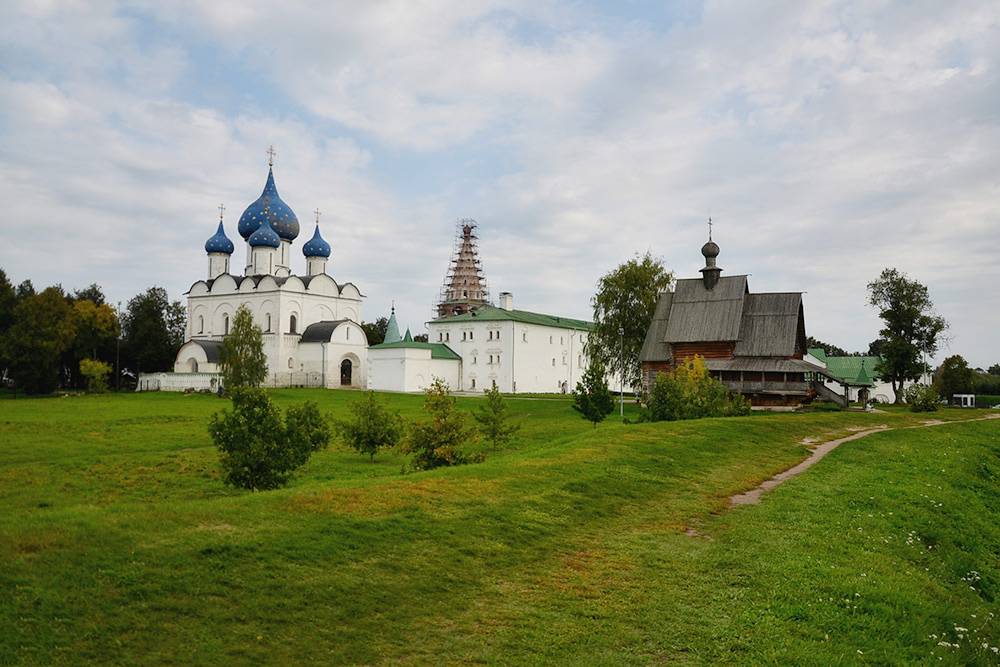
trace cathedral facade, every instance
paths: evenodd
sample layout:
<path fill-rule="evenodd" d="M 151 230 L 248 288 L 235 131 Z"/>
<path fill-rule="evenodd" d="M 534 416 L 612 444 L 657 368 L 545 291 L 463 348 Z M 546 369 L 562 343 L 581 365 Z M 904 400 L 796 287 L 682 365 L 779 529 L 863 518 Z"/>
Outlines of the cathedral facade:
<path fill-rule="evenodd" d="M 194 283 L 187 293 L 187 340 L 177 354 L 173 372 L 145 377 L 146 389 L 213 389 L 217 387 L 222 340 L 230 331 L 237 309 L 245 306 L 262 332 L 268 368 L 267 386 L 367 386 L 367 340 L 361 323 L 363 294 L 352 282 L 337 282 L 327 271 L 332 249 L 320 234 L 318 216 L 313 236 L 301 246 L 304 273 L 295 273 L 294 245 L 301 229 L 296 215 L 278 194 L 271 164 L 262 194 L 242 213 L 237 226 L 245 261 L 240 271 L 235 268 L 236 246 L 226 233 L 221 214 L 216 233 L 206 241 L 207 277 Z"/>

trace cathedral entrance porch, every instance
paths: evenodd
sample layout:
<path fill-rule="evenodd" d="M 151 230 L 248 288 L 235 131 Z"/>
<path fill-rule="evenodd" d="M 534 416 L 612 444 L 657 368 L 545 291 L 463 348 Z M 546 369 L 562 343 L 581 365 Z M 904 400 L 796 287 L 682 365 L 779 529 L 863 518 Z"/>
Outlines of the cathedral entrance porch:
<path fill-rule="evenodd" d="M 340 369 L 340 386 L 351 386 L 352 382 L 352 367 L 353 365 L 350 359 L 345 359 L 341 362 Z"/>

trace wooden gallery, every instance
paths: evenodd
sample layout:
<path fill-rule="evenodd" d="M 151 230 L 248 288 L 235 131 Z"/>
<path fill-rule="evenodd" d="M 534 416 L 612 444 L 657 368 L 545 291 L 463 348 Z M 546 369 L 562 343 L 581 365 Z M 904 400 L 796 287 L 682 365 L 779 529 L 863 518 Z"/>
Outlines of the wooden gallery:
<path fill-rule="evenodd" d="M 810 402 L 817 395 L 816 380 L 824 374 L 824 369 L 803 359 L 807 352 L 802 292 L 750 293 L 746 274 L 723 277 L 715 261 L 721 249 L 711 239 L 701 248 L 706 264 L 700 271 L 702 278 L 676 280 L 675 289 L 661 294 L 641 351 L 643 382 L 647 388 L 658 373 L 672 370 L 676 364 L 697 355 L 702 356 L 711 375 L 722 382 L 731 390 L 747 397 L 754 406 L 795 406 Z"/>

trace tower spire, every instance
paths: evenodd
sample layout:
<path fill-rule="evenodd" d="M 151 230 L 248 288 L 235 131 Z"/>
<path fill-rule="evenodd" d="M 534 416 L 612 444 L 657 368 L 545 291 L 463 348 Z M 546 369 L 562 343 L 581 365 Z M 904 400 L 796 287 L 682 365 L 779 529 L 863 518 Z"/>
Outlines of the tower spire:
<path fill-rule="evenodd" d="M 711 243 L 712 239 L 712 230 L 713 222 L 711 216 L 709 216 L 708 219 L 708 224 L 709 232 L 708 239 Z"/>
<path fill-rule="evenodd" d="M 476 233 L 477 223 L 472 219 L 459 219 L 456 226 L 455 250 L 442 286 L 438 303 L 434 306 L 439 317 L 465 313 L 488 303 L 488 288 L 479 258 Z"/>

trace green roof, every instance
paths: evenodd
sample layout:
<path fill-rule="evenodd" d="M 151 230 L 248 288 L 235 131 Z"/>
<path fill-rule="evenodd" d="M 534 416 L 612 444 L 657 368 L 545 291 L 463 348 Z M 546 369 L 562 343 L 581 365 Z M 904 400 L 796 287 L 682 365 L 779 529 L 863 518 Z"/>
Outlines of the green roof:
<path fill-rule="evenodd" d="M 816 347 L 814 348 L 809 348 L 808 353 L 812 356 L 820 360 L 825 362 L 827 359 L 826 351 L 822 348 Z"/>
<path fill-rule="evenodd" d="M 837 357 L 829 356 L 824 359 L 829 374 L 843 381 L 856 386 L 870 386 L 874 385 L 873 378 L 878 377 L 877 368 L 881 362 L 881 358 L 877 356 L 857 356 Z"/>
<path fill-rule="evenodd" d="M 430 349 L 432 359 L 442 359 L 459 360 L 462 358 L 445 344 L 439 343 L 431 343 L 415 342 L 411 340 L 388 343 L 384 343 L 372 346 L 371 349 Z"/>
<path fill-rule="evenodd" d="M 594 323 L 589 321 L 518 310 L 507 310 L 488 305 L 479 307 L 467 313 L 441 317 L 432 320 L 433 323 L 455 323 L 481 321 L 511 321 L 559 328 L 589 331 L 594 328 Z"/>

